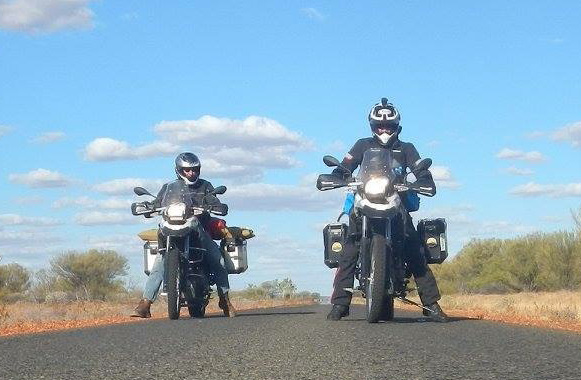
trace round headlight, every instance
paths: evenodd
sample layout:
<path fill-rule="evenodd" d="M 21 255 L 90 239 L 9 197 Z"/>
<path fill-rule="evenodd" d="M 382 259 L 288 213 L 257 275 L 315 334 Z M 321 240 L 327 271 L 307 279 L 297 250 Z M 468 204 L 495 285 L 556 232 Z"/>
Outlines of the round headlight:
<path fill-rule="evenodd" d="M 372 196 L 383 195 L 386 191 L 389 184 L 389 179 L 386 177 L 380 177 L 376 178 L 372 178 L 365 183 L 364 190 L 366 195 Z"/>
<path fill-rule="evenodd" d="M 185 215 L 186 207 L 185 203 L 174 203 L 176 204 L 171 204 L 166 210 L 166 214 L 170 220 L 180 220 L 184 219 Z"/>

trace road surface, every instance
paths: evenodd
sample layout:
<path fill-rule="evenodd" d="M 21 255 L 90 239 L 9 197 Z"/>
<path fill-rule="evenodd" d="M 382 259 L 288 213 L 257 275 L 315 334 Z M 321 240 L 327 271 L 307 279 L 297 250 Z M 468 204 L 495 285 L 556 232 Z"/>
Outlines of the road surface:
<path fill-rule="evenodd" d="M 0 379 L 328 379 L 527 379 L 581 379 L 581 334 L 458 318 L 447 324 L 430 323 L 417 312 L 396 311 L 395 321 L 390 323 L 368 324 L 364 319 L 364 309 L 360 306 L 353 306 L 349 317 L 339 322 L 329 322 L 324 319 L 329 306 L 317 305 L 297 308 L 246 311 L 234 319 L 214 315 L 204 319 L 158 320 L 22 336 L 0 338 Z"/>

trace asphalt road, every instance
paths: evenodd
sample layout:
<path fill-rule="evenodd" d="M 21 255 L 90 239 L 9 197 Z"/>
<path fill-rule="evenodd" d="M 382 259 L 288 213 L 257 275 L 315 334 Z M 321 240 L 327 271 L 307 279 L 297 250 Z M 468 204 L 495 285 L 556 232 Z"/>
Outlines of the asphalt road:
<path fill-rule="evenodd" d="M 273 309 L 244 312 L 237 318 L 211 317 L 202 320 L 184 319 L 177 321 L 157 320 L 33 335 L 0 338 L 0 379 L 324 379 L 527 379 L 581 379 L 581 334 L 473 320 L 458 319 L 446 324 L 430 323 L 418 313 L 396 312 L 396 321 L 389 323 L 369 324 L 365 321 L 362 307 L 353 306 L 351 316 L 340 322 L 329 322 L 324 319 L 329 306 L 312 306 L 303 308 Z"/>

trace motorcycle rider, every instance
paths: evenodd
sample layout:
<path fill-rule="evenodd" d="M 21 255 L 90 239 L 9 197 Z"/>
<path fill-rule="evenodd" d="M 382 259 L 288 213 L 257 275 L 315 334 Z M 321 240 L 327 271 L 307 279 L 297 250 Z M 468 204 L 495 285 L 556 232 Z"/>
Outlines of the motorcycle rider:
<path fill-rule="evenodd" d="M 236 316 L 236 311 L 229 299 L 228 294 L 229 290 L 228 273 L 221 263 L 222 255 L 219 247 L 203 227 L 209 223 L 211 216 L 205 213 L 198 217 L 198 226 L 197 231 L 202 248 L 207 250 L 206 259 L 210 269 L 214 274 L 219 297 L 219 306 L 226 316 L 232 317 Z M 195 154 L 189 152 L 179 153 L 175 160 L 175 171 L 179 180 L 184 181 L 188 186 L 194 205 L 221 205 L 217 197 L 208 194 L 215 189 L 210 182 L 200 178 L 201 162 Z M 146 282 L 143 296 L 135 310 L 134 316 L 144 318 L 151 318 L 150 307 L 158 296 L 160 287 L 164 277 L 164 255 L 158 255 Z M 162 187 L 152 205 L 159 208 L 167 188 L 167 183 Z M 158 248 L 165 248 L 165 240 L 158 235 Z"/>
<path fill-rule="evenodd" d="M 400 115 L 397 109 L 383 97 L 381 102 L 376 104 L 371 108 L 368 118 L 372 132 L 372 137 L 358 140 L 344 158 L 341 164 L 351 172 L 346 173 L 339 168 L 334 169 L 333 174 L 347 179 L 361 163 L 365 152 L 371 148 L 379 148 L 391 150 L 394 159 L 401 165 L 395 169 L 399 177 L 405 174 L 407 168 L 412 168 L 421 159 L 413 143 L 399 141 L 399 135 L 402 129 L 400 122 Z M 422 304 L 432 311 L 424 310 L 424 315 L 429 316 L 433 321 L 447 322 L 447 316 L 440 307 L 437 301 L 441 298 L 434 275 L 428 266 L 420 248 L 420 240 L 417 232 L 413 225 L 411 216 L 406 212 L 406 219 L 408 234 L 405 239 L 406 260 L 415 280 Z M 354 276 L 359 253 L 356 242 L 357 219 L 353 212 L 350 213 L 349 233 L 334 281 L 334 290 L 331 298 L 332 308 L 327 317 L 328 320 L 339 320 L 349 314 L 349 306 L 351 302 L 352 294 L 347 289 L 353 289 Z M 432 189 L 435 195 L 435 184 L 431 174 L 427 169 L 414 174 L 419 185 Z"/>

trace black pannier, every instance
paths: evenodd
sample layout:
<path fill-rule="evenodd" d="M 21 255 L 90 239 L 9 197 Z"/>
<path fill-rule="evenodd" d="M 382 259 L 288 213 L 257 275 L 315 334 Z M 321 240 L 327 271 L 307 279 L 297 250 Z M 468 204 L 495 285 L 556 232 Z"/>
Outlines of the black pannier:
<path fill-rule="evenodd" d="M 323 230 L 324 240 L 324 263 L 330 268 L 334 268 L 338 267 L 340 258 L 344 252 L 345 242 L 347 235 L 348 226 L 344 223 L 332 223 L 325 226 Z"/>
<path fill-rule="evenodd" d="M 428 264 L 440 264 L 445 260 L 448 254 L 447 250 L 446 229 L 446 222 L 444 218 L 438 218 L 436 219 L 423 219 L 419 221 L 417 229 L 421 242 L 421 247 L 423 250 Z"/>

